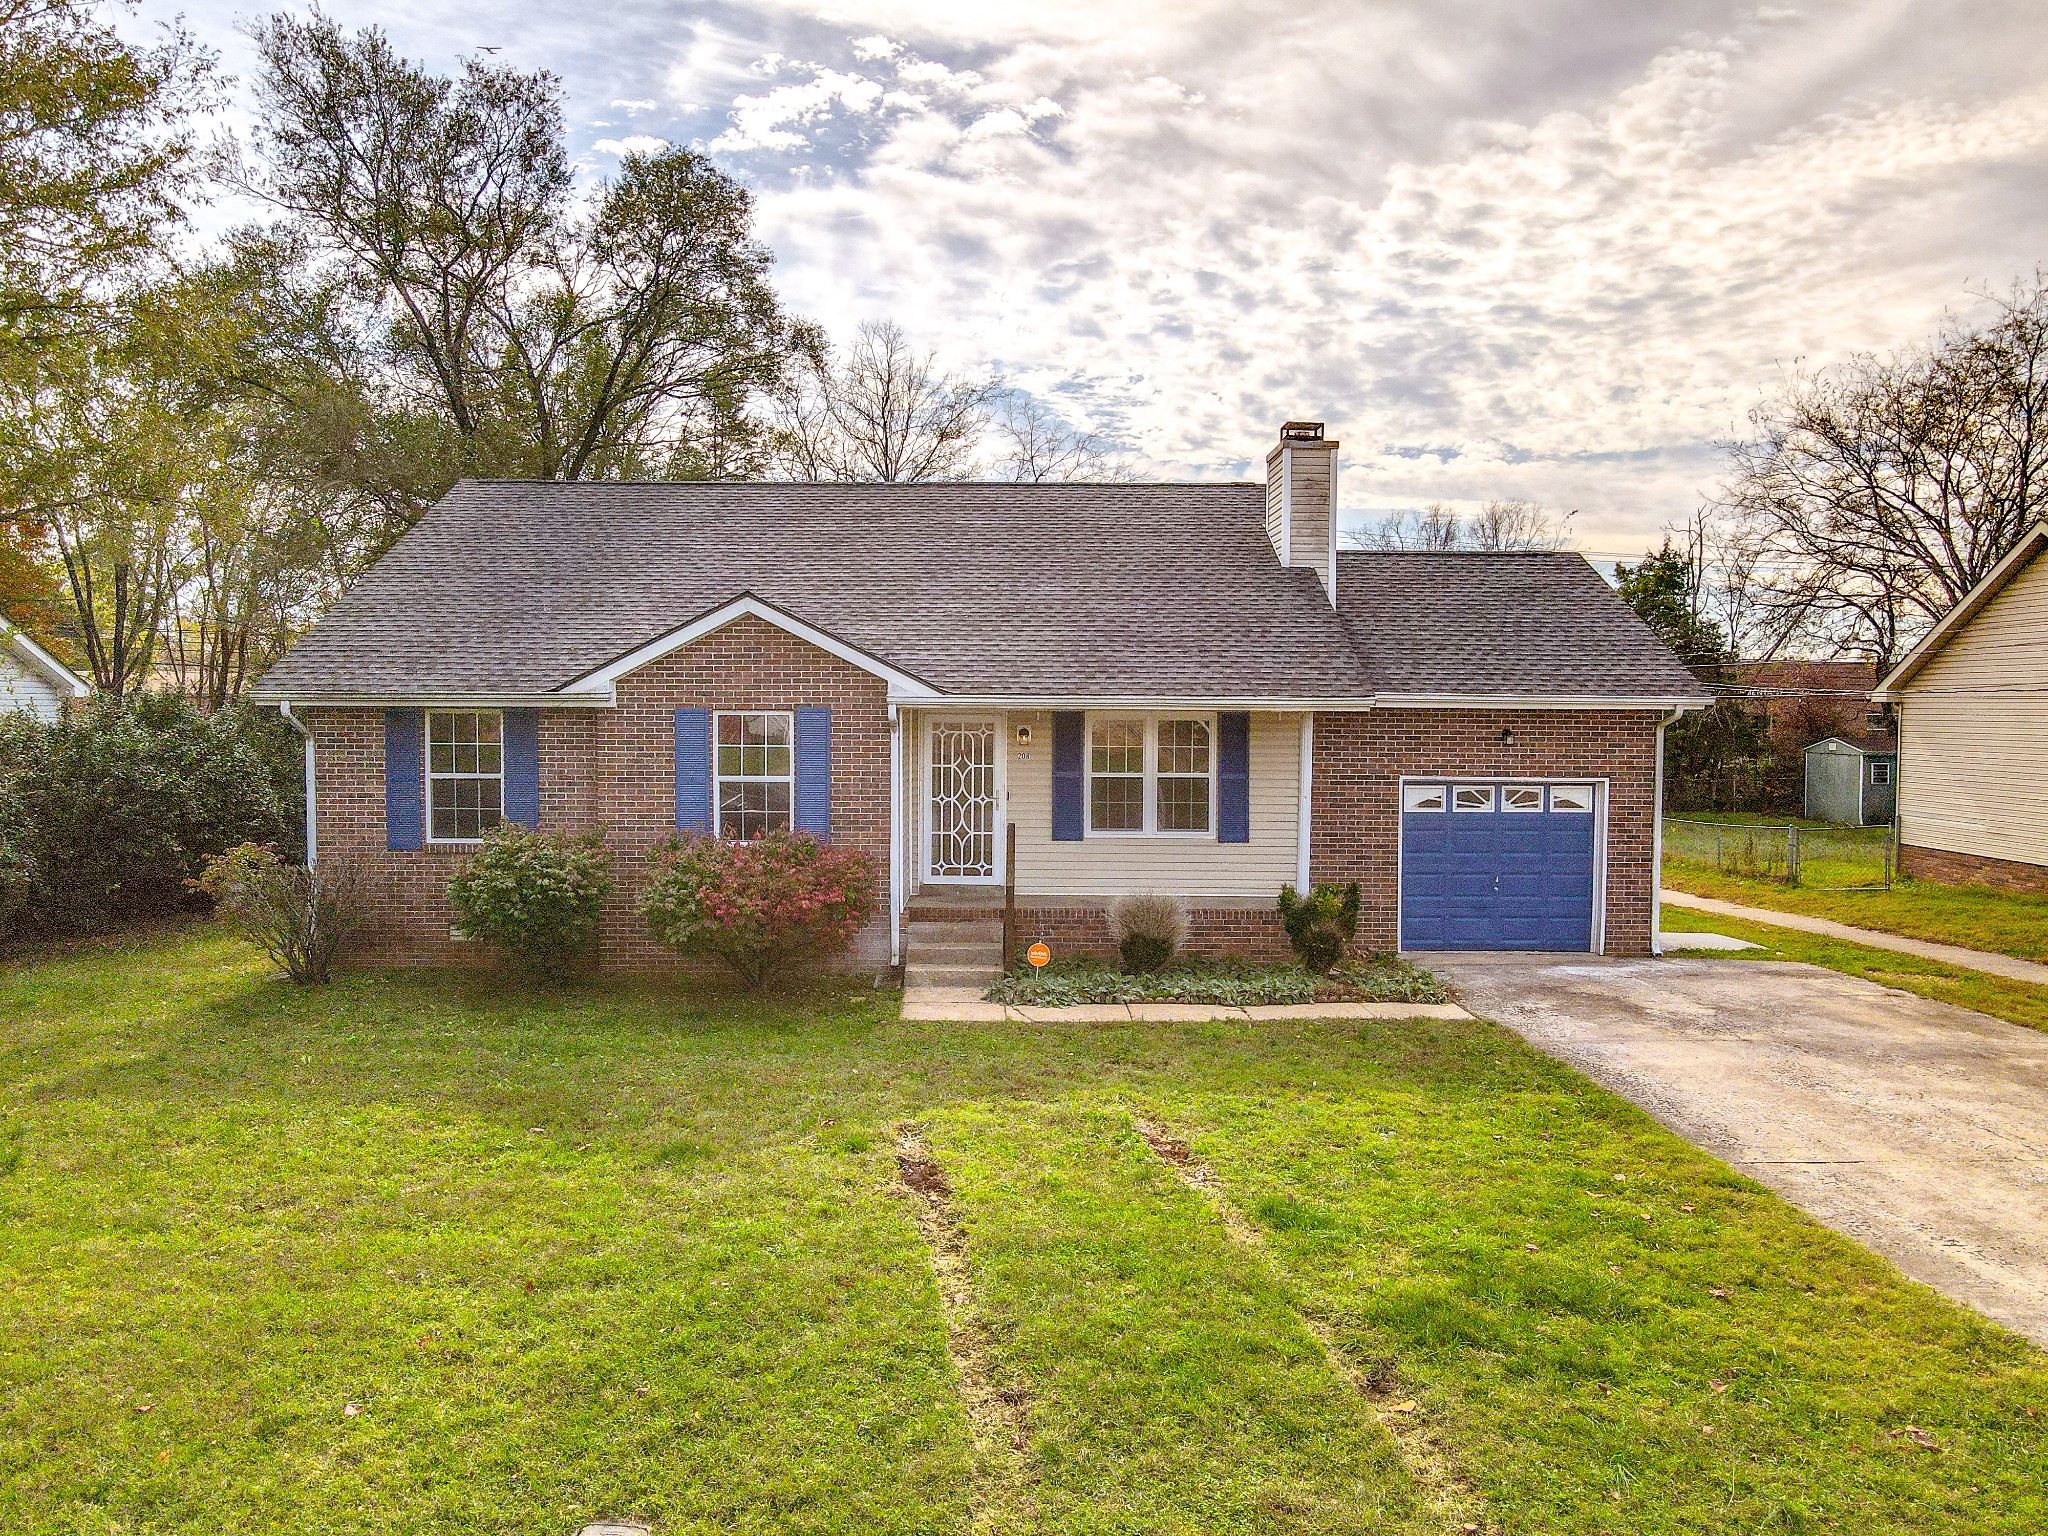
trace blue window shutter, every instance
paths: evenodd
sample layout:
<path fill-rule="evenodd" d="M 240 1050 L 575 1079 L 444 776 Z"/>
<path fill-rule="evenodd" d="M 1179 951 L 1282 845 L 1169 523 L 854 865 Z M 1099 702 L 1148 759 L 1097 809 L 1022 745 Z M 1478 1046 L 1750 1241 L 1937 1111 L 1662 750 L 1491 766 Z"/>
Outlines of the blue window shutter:
<path fill-rule="evenodd" d="M 1220 843 L 1249 843 L 1249 713 L 1225 712 L 1217 716 L 1218 752 L 1218 803 L 1217 836 Z"/>
<path fill-rule="evenodd" d="M 828 707 L 799 707 L 794 710 L 794 830 L 811 833 L 822 841 L 830 840 L 831 712 Z"/>
<path fill-rule="evenodd" d="M 537 711 L 521 709 L 502 712 L 503 737 L 504 813 L 506 819 L 529 828 L 537 828 L 539 820 L 539 763 Z"/>
<path fill-rule="evenodd" d="M 675 821 L 678 831 L 705 834 L 712 830 L 710 712 L 707 708 L 679 708 L 674 711 Z"/>
<path fill-rule="evenodd" d="M 387 848 L 396 851 L 417 851 L 423 848 L 423 714 L 418 709 L 389 709 L 385 717 L 385 769 Z"/>
<path fill-rule="evenodd" d="M 1085 786 L 1085 714 L 1078 711 L 1058 711 L 1053 713 L 1052 772 L 1052 839 L 1056 841 L 1083 841 Z"/>

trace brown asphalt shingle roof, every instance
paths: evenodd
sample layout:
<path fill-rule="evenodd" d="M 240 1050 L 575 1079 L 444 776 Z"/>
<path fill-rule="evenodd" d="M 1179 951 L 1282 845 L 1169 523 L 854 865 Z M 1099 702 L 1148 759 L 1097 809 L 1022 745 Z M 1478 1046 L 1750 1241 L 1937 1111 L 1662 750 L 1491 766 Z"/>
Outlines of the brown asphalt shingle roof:
<path fill-rule="evenodd" d="M 1356 699 L 1372 694 L 1383 651 L 1415 675 L 1425 658 L 1398 633 L 1405 620 L 1379 601 L 1333 613 L 1313 572 L 1279 567 L 1263 536 L 1264 487 L 1250 484 L 1119 485 L 463 482 L 421 520 L 256 687 L 259 700 L 550 692 L 748 593 L 945 693 L 1071 698 L 1174 697 Z M 1560 612 L 1546 634 L 1582 632 L 1600 656 L 1538 656 L 1530 676 L 1601 674 L 1615 693 L 1642 695 L 1649 672 L 1667 681 L 1676 661 L 1645 655 L 1648 631 L 1615 625 L 1608 603 L 1635 620 L 1583 561 L 1570 557 L 1596 589 L 1564 581 L 1547 590 L 1590 623 Z M 1408 558 L 1344 554 L 1340 590 L 1380 561 Z"/>

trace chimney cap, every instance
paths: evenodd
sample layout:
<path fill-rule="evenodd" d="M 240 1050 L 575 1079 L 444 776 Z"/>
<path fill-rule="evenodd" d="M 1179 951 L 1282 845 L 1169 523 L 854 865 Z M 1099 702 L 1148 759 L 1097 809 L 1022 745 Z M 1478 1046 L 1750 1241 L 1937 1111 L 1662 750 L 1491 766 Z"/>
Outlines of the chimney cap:
<path fill-rule="evenodd" d="M 1281 441 L 1310 442 L 1321 442 L 1324 437 L 1325 423 L 1318 421 L 1287 421 L 1281 426 L 1280 435 Z"/>

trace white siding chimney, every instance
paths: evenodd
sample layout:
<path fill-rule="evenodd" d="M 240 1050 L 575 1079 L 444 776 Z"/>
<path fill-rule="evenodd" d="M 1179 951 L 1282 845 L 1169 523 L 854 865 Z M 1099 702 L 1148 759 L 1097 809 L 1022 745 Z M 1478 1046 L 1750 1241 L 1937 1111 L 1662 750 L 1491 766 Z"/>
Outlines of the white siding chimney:
<path fill-rule="evenodd" d="M 1266 457 L 1266 529 L 1278 560 L 1284 565 L 1308 568 L 1317 572 L 1332 605 L 1336 604 L 1337 561 L 1336 495 L 1338 442 L 1325 439 L 1322 422 L 1289 421 L 1282 426 L 1279 441 Z"/>

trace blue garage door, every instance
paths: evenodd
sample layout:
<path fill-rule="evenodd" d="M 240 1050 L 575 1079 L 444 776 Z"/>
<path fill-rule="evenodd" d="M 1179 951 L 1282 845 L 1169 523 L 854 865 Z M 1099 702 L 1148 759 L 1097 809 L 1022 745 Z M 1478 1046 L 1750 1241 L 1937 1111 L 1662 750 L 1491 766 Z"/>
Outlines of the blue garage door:
<path fill-rule="evenodd" d="M 1585 951 L 1592 949 L 1595 885 L 1595 786 L 1446 781 L 1402 785 L 1401 940 L 1403 949 Z"/>

